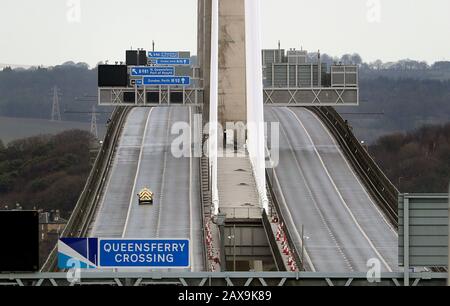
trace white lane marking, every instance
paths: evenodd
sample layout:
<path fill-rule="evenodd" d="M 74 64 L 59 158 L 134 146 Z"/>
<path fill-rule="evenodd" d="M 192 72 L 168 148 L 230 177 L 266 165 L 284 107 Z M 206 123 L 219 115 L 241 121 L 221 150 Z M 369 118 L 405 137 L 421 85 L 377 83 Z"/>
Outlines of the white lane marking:
<path fill-rule="evenodd" d="M 142 157 L 143 153 L 143 148 L 147 132 L 148 127 L 149 119 L 153 110 L 153 108 L 151 108 L 147 116 L 147 117 L 144 129 L 143 138 L 142 136 L 140 151 L 134 181 L 132 191 L 130 197 L 129 205 L 126 219 L 122 235 L 122 238 L 124 238 L 126 233 L 129 220 L 135 192 L 137 180 L 139 172 Z"/>
<path fill-rule="evenodd" d="M 353 214 L 351 210 L 343 198 L 340 192 L 331 176 L 318 151 L 310 135 L 305 127 L 296 114 L 291 109 L 287 108 L 289 112 L 291 112 L 299 123 L 306 133 L 308 138 L 312 145 L 313 149 L 318 157 L 329 179 L 337 193 L 342 203 L 348 212 L 350 216 L 363 236 L 364 236 L 373 250 L 381 260 L 388 270 L 392 272 L 391 268 L 384 258 L 379 252 L 373 244 L 370 239 L 362 228 Z"/>
<path fill-rule="evenodd" d="M 163 207 L 162 208 L 163 199 L 164 195 L 163 195 L 165 187 L 165 180 L 167 164 L 167 152 L 171 149 L 167 147 L 171 146 L 170 145 L 169 141 L 170 133 L 170 124 L 172 112 L 172 107 L 169 107 L 169 111 L 167 123 L 166 139 L 167 143 L 165 145 L 163 168 L 161 179 L 160 197 L 159 204 L 157 224 L 156 237 L 160 238 L 159 237 L 160 233 L 160 228 L 162 211 Z"/>
<path fill-rule="evenodd" d="M 312 271 L 316 273 L 316 269 L 311 259 L 307 250 L 306 249 L 305 245 L 303 245 L 304 254 Z M 275 169 L 273 169 L 273 171 L 274 177 L 276 182 L 279 187 L 281 198 L 282 196 L 283 203 L 287 203 L 285 198 L 276 173 Z M 296 235 L 299 240 L 300 244 L 302 244 L 303 239 L 302 238 L 298 231 L 297 227 L 295 226 L 294 225 L 294 230 Z M 288 207 L 286 207 L 286 210 L 288 215 L 291 222 L 291 224 L 295 224 L 291 213 Z"/>
<path fill-rule="evenodd" d="M 272 169 L 274 176 L 274 177 L 282 198 L 282 200 L 286 207 L 285 208 L 286 211 L 290 220 L 291 224 L 293 224 L 294 230 L 298 240 L 300 243 L 303 248 L 306 258 L 310 267 L 313 272 L 316 272 L 316 269 L 306 248 L 303 244 L 303 247 L 302 244 L 303 239 L 298 231 L 297 227 L 296 227 L 291 213 L 289 209 L 289 207 L 287 207 L 287 203 L 277 175 L 275 169 L 275 168 Z M 273 114 L 275 114 L 272 109 Z M 289 141 L 287 138 L 286 136 L 287 141 Z"/>
<path fill-rule="evenodd" d="M 195 263 L 193 255 L 193 222 L 192 217 L 193 219 L 192 197 L 192 155 L 193 157 L 192 150 L 192 114 L 191 107 L 189 107 L 189 132 L 190 130 L 189 139 L 190 152 L 189 161 L 189 168 L 190 173 L 189 178 L 189 194 L 190 216 L 190 239 L 191 243 L 190 248 L 190 259 L 192 263 L 190 269 L 191 271 L 195 271 L 194 263 L 195 265 Z"/>
<path fill-rule="evenodd" d="M 356 174 L 353 170 L 353 168 L 349 163 L 343 154 L 341 149 L 340 148 L 340 147 L 336 142 L 330 132 L 325 126 L 321 120 L 317 117 L 317 115 L 310 111 L 306 109 L 304 109 L 313 115 L 316 120 L 320 123 L 330 138 L 337 149 L 341 157 L 345 162 L 347 166 L 350 170 L 354 177 L 358 182 L 361 187 L 366 193 L 368 197 L 370 202 L 374 206 L 376 210 L 391 230 L 395 235 L 397 237 L 398 237 L 398 233 L 393 227 L 384 214 L 379 208 L 377 204 L 372 200 L 372 198 Z"/>
<path fill-rule="evenodd" d="M 331 230 L 326 220 L 324 215 L 320 209 L 315 199 L 307 181 L 304 175 L 301 167 L 296 155 L 295 155 L 293 147 L 286 133 L 283 125 L 281 125 L 281 130 L 283 133 L 290 148 L 290 152 L 294 158 L 299 173 L 303 179 L 305 185 L 308 191 L 315 208 L 317 212 L 318 212 L 322 222 L 326 228 L 327 232 L 334 243 L 338 251 L 351 271 L 355 271 L 349 260 L 341 248 L 335 236 Z M 281 120 L 275 111 L 271 110 L 279 122 Z M 294 226 L 295 230 L 298 237 L 301 237 L 296 226 Z M 293 218 L 288 208 L 287 210 L 289 215 L 294 225 Z M 284 199 L 283 192 L 282 194 Z M 281 185 L 280 188 L 281 191 Z M 286 203 L 288 202 L 283 202 Z M 306 251 L 306 246 L 305 249 Z"/>

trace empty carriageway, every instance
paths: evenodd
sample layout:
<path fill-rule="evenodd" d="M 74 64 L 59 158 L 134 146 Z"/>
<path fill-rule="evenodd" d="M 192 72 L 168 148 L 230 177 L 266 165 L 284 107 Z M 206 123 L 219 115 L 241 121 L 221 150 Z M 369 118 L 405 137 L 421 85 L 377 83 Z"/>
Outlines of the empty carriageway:
<path fill-rule="evenodd" d="M 304 256 L 307 266 L 314 271 L 341 272 L 359 272 L 368 271 L 367 263 L 371 258 L 379 259 L 381 271 L 397 271 L 397 234 L 359 179 L 331 134 L 315 114 L 304 108 L 276 108 L 266 107 L 265 112 L 265 122 L 280 122 L 279 163 L 274 170 L 272 186 L 278 189 L 280 208 L 297 249 L 301 251 L 301 228 L 304 227 Z"/>
<path fill-rule="evenodd" d="M 192 157 L 177 157 L 172 154 L 171 145 L 173 141 L 179 134 L 171 134 L 171 127 L 176 122 L 186 122 L 192 128 L 193 110 L 184 106 L 169 106 L 171 107 L 135 108 L 131 110 L 126 120 L 117 145 L 114 157 L 105 185 L 90 232 L 90 237 L 99 237 L 110 238 L 116 237 L 131 238 L 188 238 L 191 242 L 191 266 L 190 271 L 203 271 L 203 252 L 202 241 L 199 178 L 199 162 L 197 158 Z M 146 186 L 154 193 L 154 205 L 138 205 L 137 193 Z M 192 129 L 188 138 L 192 139 Z"/>

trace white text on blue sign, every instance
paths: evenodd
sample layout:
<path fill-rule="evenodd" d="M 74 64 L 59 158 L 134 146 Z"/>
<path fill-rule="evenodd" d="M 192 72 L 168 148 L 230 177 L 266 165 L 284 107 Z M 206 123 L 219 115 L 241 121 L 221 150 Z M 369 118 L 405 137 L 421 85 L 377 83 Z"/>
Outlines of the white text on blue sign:
<path fill-rule="evenodd" d="M 166 58 L 162 58 L 160 59 L 156 59 L 156 65 L 190 65 L 190 59 L 186 59 Z"/>
<path fill-rule="evenodd" d="M 189 252 L 189 239 L 99 239 L 99 266 L 111 268 L 126 267 L 175 267 L 184 268 L 189 267 L 190 263 Z"/>
<path fill-rule="evenodd" d="M 179 53 L 177 52 L 159 52 L 149 51 L 148 53 L 148 57 L 151 58 L 177 58 L 179 57 Z"/>
<path fill-rule="evenodd" d="M 151 77 L 144 77 L 143 80 L 144 85 L 182 85 L 186 86 L 190 85 L 190 77 L 184 76 L 186 77 L 153 77 L 149 76 Z"/>
<path fill-rule="evenodd" d="M 131 76 L 172 76 L 176 73 L 174 67 L 132 67 L 130 71 Z"/>

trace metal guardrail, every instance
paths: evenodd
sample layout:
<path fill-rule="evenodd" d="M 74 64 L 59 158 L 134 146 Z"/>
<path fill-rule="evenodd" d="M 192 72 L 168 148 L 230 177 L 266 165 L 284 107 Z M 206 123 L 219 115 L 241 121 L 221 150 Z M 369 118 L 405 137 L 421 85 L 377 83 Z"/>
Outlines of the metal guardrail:
<path fill-rule="evenodd" d="M 330 286 L 402 286 L 403 282 L 403 273 L 391 272 L 381 273 L 379 279 L 370 281 L 367 278 L 366 273 L 362 272 L 337 273 L 317 272 L 105 272 L 88 272 L 81 271 L 77 282 L 72 282 L 67 279 L 74 276 L 74 272 L 68 273 L 61 272 L 51 273 L 9 274 L 0 274 L 0 286 L 72 286 L 95 285 L 128 286 L 166 285 L 187 286 L 309 286 L 313 285 Z M 446 284 L 447 273 L 439 273 L 423 272 L 410 274 L 410 281 L 406 285 L 414 286 L 425 285 L 441 286 Z"/>
<path fill-rule="evenodd" d="M 204 172 L 202 160 L 203 156 L 198 159 L 199 167 L 200 192 L 201 208 L 201 227 L 202 233 L 201 233 L 203 245 L 202 252 L 203 250 L 203 259 L 205 267 L 205 271 L 209 269 L 208 262 L 208 253 L 206 239 L 206 218 L 205 207 L 207 207 L 209 203 L 204 203 L 212 197 L 207 197 L 206 194 L 210 194 L 209 185 L 209 172 L 205 173 Z M 203 130 L 202 126 L 200 127 L 201 131 L 200 133 L 202 141 L 202 148 L 203 146 Z M 203 178 L 208 180 L 207 186 L 205 186 Z M 196 110 L 201 111 L 199 107 L 196 108 Z M 202 177 L 207 174 L 207 178 Z"/>
<path fill-rule="evenodd" d="M 105 181 L 105 178 L 114 154 L 116 144 L 119 138 L 123 123 L 127 115 L 131 108 L 127 107 L 125 108 L 116 108 L 113 113 L 111 118 L 111 122 L 109 126 L 103 143 L 95 161 L 85 185 L 65 228 L 61 234 L 61 237 L 80 237 L 87 234 L 90 222 L 95 214 L 96 205 L 99 200 L 101 191 Z M 46 272 L 55 271 L 57 267 L 57 246 L 55 246 L 41 269 L 42 272 Z"/>
<path fill-rule="evenodd" d="M 327 127 L 333 135 L 348 158 L 353 167 L 369 192 L 377 201 L 384 212 L 390 220 L 393 225 L 398 229 L 398 224 L 397 201 L 399 192 L 396 188 L 385 175 L 354 135 L 347 123 L 333 107 L 312 107 L 307 109 L 309 109 L 317 115 Z"/>

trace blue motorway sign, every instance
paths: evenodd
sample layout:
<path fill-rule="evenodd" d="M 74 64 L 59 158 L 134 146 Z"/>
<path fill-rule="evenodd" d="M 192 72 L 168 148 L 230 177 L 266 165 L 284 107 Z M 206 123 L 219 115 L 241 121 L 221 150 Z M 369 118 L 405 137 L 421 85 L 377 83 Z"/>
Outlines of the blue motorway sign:
<path fill-rule="evenodd" d="M 105 268 L 136 267 L 146 267 L 185 268 L 190 266 L 189 249 L 189 239 L 125 239 L 99 239 L 98 249 L 99 259 L 99 266 Z"/>
<path fill-rule="evenodd" d="M 84 269 L 110 268 L 133 267 L 154 267 L 177 268 L 185 268 L 190 266 L 190 244 L 188 239 L 135 239 L 127 238 L 119 239 L 113 238 L 109 239 L 103 238 L 60 238 L 58 242 L 58 267 L 61 269 L 71 269 L 75 268 Z"/>
<path fill-rule="evenodd" d="M 132 76 L 173 76 L 175 73 L 175 68 L 173 67 L 158 67 L 138 66 L 136 67 L 131 67 L 130 74 Z"/>
<path fill-rule="evenodd" d="M 69 269 L 73 268 L 88 269 L 93 269 L 97 268 L 97 258 L 98 238 L 60 238 L 58 242 L 58 267 L 61 269 Z"/>
<path fill-rule="evenodd" d="M 148 57 L 151 58 L 177 58 L 179 57 L 179 53 L 177 52 L 161 52 L 149 51 L 148 53 Z"/>
<path fill-rule="evenodd" d="M 174 77 L 154 76 L 144 76 L 143 80 L 143 84 L 146 85 L 183 85 L 187 86 L 190 85 L 190 77 L 186 76 Z"/>
<path fill-rule="evenodd" d="M 155 60 L 156 65 L 190 65 L 190 59 L 174 58 L 161 58 Z"/>

